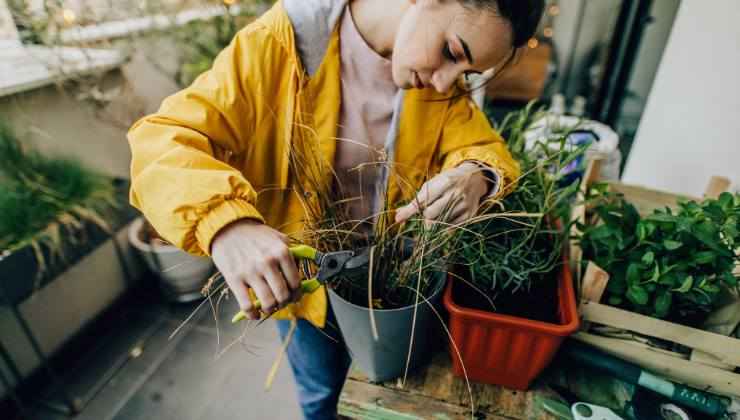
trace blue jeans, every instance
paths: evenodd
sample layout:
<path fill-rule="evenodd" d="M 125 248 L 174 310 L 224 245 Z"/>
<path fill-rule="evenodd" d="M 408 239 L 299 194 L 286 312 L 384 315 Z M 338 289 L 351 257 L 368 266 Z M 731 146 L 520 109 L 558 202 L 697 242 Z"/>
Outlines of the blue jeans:
<path fill-rule="evenodd" d="M 308 420 L 318 420 L 335 419 L 338 401 L 351 361 L 350 357 L 331 309 L 329 308 L 326 327 L 320 331 L 308 322 L 304 320 L 299 320 L 288 348 L 287 353 L 297 386 L 299 403 L 302 409 L 304 418 Z M 285 339 L 290 329 L 290 321 L 276 321 L 281 338 Z"/>

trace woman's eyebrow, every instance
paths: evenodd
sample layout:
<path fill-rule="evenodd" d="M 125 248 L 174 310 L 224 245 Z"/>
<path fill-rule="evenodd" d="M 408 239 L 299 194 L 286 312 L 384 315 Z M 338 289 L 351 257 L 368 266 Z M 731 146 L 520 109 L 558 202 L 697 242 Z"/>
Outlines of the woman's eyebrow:
<path fill-rule="evenodd" d="M 470 64 L 473 64 L 473 58 L 470 51 L 468 44 L 458 35 L 456 34 L 457 37 L 461 44 L 465 55 Z"/>

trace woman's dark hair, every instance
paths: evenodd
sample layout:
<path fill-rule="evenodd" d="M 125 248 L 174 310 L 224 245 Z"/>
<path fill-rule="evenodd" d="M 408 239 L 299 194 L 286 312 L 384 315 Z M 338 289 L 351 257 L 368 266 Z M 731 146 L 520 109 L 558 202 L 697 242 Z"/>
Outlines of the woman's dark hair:
<path fill-rule="evenodd" d="M 501 67 L 496 69 L 495 74 L 483 83 L 470 90 L 463 89 L 461 93 L 442 100 L 455 100 L 462 97 L 467 97 L 471 92 L 482 88 L 502 74 L 504 70 L 516 60 L 518 49 L 525 46 L 535 34 L 545 10 L 545 0 L 459 0 L 465 7 L 488 10 L 505 19 L 510 23 L 512 30 L 512 51 Z"/>
<path fill-rule="evenodd" d="M 514 48 L 519 48 L 524 46 L 534 36 L 545 9 L 545 0 L 462 0 L 464 4 L 479 8 L 484 8 L 489 9 L 508 21 L 509 21 L 512 27 L 513 39 L 512 43 Z"/>

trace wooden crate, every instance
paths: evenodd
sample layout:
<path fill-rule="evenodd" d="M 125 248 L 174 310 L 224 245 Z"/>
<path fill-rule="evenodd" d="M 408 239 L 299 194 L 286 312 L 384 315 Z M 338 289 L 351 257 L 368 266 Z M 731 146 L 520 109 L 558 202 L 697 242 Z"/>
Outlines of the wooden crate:
<path fill-rule="evenodd" d="M 637 364 L 650 371 L 675 381 L 708 391 L 731 396 L 740 396 L 740 374 L 734 372 L 740 365 L 740 339 L 725 336 L 657 319 L 599 303 L 608 281 L 609 274 L 590 262 L 585 273 L 580 273 L 582 253 L 576 242 L 571 242 L 571 262 L 579 280 L 580 303 L 579 312 L 583 321 L 581 331 L 574 335 L 575 339 L 592 345 L 608 353 Z M 616 182 L 611 182 L 609 188 L 624 194 L 626 199 L 635 205 L 641 214 L 651 213 L 655 208 L 673 207 L 682 199 L 697 199 Z M 590 185 L 598 180 L 600 164 L 597 160 L 591 164 L 585 174 L 580 193 L 582 199 Z M 726 178 L 714 177 L 705 192 L 705 197 L 715 197 L 728 188 L 729 182 Z M 690 355 L 671 351 L 654 345 L 654 338 L 675 343 L 691 349 Z M 583 204 L 574 209 L 573 217 L 584 222 L 587 209 Z M 574 226 L 572 233 L 578 233 Z"/>

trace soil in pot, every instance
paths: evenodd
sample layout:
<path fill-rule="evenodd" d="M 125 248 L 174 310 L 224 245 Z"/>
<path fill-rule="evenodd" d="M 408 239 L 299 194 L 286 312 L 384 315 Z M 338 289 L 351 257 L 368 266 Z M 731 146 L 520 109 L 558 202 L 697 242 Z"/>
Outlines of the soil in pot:
<path fill-rule="evenodd" d="M 504 291 L 499 292 L 493 299 L 494 308 L 491 307 L 491 302 L 467 282 L 458 281 L 454 282 L 452 291 L 454 300 L 461 306 L 468 308 L 508 315 L 555 324 L 559 324 L 558 313 L 558 294 L 557 290 L 558 284 L 556 272 L 532 281 L 532 287 L 528 290 L 520 290 L 515 293 Z"/>

